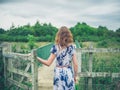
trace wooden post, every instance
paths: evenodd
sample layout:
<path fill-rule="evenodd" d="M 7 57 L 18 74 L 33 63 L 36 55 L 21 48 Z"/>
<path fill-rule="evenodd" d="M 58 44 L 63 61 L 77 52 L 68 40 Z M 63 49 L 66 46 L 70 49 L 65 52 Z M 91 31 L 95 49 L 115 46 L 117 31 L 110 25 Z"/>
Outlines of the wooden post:
<path fill-rule="evenodd" d="M 32 74 L 32 90 L 38 90 L 38 68 L 36 60 L 35 62 L 36 56 L 36 50 L 33 50 L 32 53 L 33 57 L 31 62 Z"/>
<path fill-rule="evenodd" d="M 76 49 L 77 53 L 76 52 L 77 56 L 78 66 L 78 73 L 82 72 L 81 71 L 81 66 L 82 68 L 81 64 L 82 66 L 82 61 L 81 57 L 82 51 L 81 53 L 80 49 Z"/>
<path fill-rule="evenodd" d="M 6 59 L 7 58 L 3 57 L 4 63 L 4 83 L 5 87 L 7 83 L 7 68 Z"/>
<path fill-rule="evenodd" d="M 92 65 L 93 53 L 91 52 L 89 52 L 89 73 L 92 73 Z M 88 77 L 88 89 L 91 90 L 92 90 L 92 77 L 90 77 L 92 76 Z M 90 50 L 94 49 L 92 48 L 94 47 L 90 47 Z"/>

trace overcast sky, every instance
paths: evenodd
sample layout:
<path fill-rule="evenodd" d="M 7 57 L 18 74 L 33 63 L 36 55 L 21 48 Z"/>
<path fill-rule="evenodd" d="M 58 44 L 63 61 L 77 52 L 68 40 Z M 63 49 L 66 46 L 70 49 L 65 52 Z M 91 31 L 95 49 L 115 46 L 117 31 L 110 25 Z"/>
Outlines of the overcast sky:
<path fill-rule="evenodd" d="M 0 0 L 0 28 L 9 29 L 13 22 L 16 27 L 19 25 L 20 26 L 30 23 L 32 26 L 37 20 L 41 23 L 50 23 L 54 26 L 59 28 L 61 26 L 65 25 L 69 27 L 73 27 L 77 22 L 85 22 L 89 25 L 94 27 L 98 27 L 99 25 L 104 26 L 111 30 L 115 30 L 119 28 L 120 28 L 120 0 Z"/>

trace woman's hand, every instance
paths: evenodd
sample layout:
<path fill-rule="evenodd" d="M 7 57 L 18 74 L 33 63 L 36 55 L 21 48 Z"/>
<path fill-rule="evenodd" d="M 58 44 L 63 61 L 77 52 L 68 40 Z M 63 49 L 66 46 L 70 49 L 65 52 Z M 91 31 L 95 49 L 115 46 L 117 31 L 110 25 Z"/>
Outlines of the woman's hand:
<path fill-rule="evenodd" d="M 74 81 L 76 84 L 76 80 L 77 80 L 75 75 L 74 77 Z"/>

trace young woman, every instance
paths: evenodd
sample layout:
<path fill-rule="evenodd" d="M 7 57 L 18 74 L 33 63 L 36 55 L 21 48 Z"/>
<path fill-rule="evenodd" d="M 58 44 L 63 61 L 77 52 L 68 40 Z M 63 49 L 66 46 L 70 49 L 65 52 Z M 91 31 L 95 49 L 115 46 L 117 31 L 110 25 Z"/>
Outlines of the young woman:
<path fill-rule="evenodd" d="M 48 59 L 49 60 L 43 60 L 42 58 L 38 57 L 37 56 L 38 61 L 39 61 L 45 65 L 50 66 L 55 58 L 56 58 L 56 65 L 54 71 L 54 82 L 53 89 L 56 90 L 75 90 L 75 85 L 77 73 L 78 67 L 76 55 L 75 48 L 73 45 L 73 37 L 70 31 L 67 27 L 63 26 L 58 30 L 58 31 L 56 35 L 55 42 L 56 43 L 51 49 L 51 53 Z M 73 61 L 73 65 L 74 69 L 72 69 L 72 64 L 71 64 Z"/>

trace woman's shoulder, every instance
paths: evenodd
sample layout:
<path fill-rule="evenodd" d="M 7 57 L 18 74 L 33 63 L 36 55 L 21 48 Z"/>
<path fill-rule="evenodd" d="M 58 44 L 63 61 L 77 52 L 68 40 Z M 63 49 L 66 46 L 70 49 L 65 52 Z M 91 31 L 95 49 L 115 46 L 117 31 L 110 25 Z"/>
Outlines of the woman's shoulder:
<path fill-rule="evenodd" d="M 58 45 L 57 44 L 53 44 L 52 48 L 56 49 L 57 51 L 58 49 Z"/>

